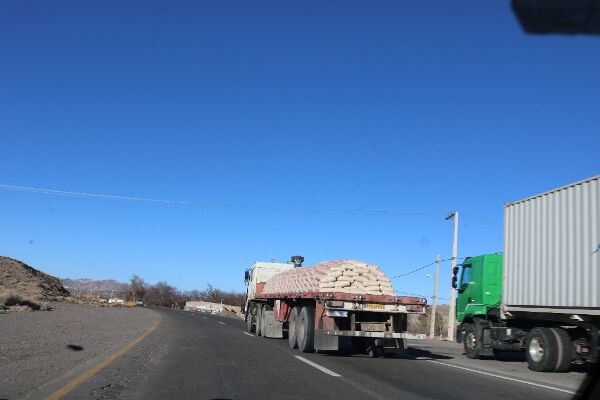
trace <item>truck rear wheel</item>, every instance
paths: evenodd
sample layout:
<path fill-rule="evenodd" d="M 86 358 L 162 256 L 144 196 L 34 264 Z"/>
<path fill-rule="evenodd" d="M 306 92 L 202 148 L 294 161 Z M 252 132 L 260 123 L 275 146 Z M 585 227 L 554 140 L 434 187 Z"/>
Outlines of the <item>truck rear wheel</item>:
<path fill-rule="evenodd" d="M 480 342 L 477 337 L 477 333 L 474 324 L 463 324 L 463 330 L 464 332 L 463 337 L 463 341 L 465 354 L 468 358 L 473 359 L 478 359 L 480 356 L 480 348 L 481 350 Z"/>
<path fill-rule="evenodd" d="M 293 349 L 298 347 L 297 332 L 298 327 L 299 311 L 299 307 L 294 307 L 291 312 L 288 323 L 288 343 L 290 348 Z"/>
<path fill-rule="evenodd" d="M 299 350 L 306 353 L 314 351 L 314 346 L 315 312 L 314 307 L 306 306 L 301 309 L 299 316 L 298 322 L 297 337 L 297 342 Z"/>
<path fill-rule="evenodd" d="M 263 305 L 259 304 L 256 307 L 256 315 L 255 332 L 255 336 L 261 336 L 262 334 L 261 330 L 262 324 L 262 306 Z"/>
<path fill-rule="evenodd" d="M 246 316 L 247 329 L 248 333 L 253 333 L 255 329 L 255 324 L 253 324 L 253 319 L 255 319 L 255 308 L 253 304 L 249 304 Z"/>
<path fill-rule="evenodd" d="M 572 345 L 571 340 L 567 332 L 559 328 L 534 328 L 529 332 L 526 349 L 526 354 L 529 367 L 531 370 L 539 372 L 563 372 L 568 370 L 572 359 Z"/>
<path fill-rule="evenodd" d="M 558 343 L 559 354 L 557 355 L 556 372 L 565 372 L 569 371 L 572 359 L 573 359 L 573 345 L 571 339 L 569 335 L 564 329 L 558 328 L 551 328 L 554 334 L 556 335 Z"/>

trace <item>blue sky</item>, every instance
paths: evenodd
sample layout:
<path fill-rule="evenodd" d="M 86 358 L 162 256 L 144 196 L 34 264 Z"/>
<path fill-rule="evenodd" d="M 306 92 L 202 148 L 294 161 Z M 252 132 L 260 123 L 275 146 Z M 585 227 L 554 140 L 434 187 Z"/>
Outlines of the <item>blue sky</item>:
<path fill-rule="evenodd" d="M 379 264 L 392 277 L 432 261 L 437 254 L 450 257 L 452 225 L 443 216 L 454 208 L 461 212 L 459 257 L 502 250 L 502 204 L 600 173 L 599 94 L 600 40 L 593 37 L 524 35 L 507 2 L 207 2 L 185 1 L 133 2 L 9 2 L 0 4 L 0 183 L 62 190 L 187 201 L 187 205 L 99 199 L 0 190 L 0 254 L 13 256 L 56 276 L 127 279 L 135 272 L 151 282 L 166 280 L 182 289 L 203 288 L 208 282 L 225 289 L 243 290 L 243 269 L 254 260 L 285 260 L 294 254 L 304 254 L 308 265 L 325 259 L 354 258 Z M 428 269 L 395 281 L 397 291 L 430 294 L 432 283 Z M 443 265 L 441 297 L 449 285 L 449 263 Z M 368 215 L 367 210 L 386 210 L 385 215 Z M 362 210 L 357 216 L 342 210 Z"/>

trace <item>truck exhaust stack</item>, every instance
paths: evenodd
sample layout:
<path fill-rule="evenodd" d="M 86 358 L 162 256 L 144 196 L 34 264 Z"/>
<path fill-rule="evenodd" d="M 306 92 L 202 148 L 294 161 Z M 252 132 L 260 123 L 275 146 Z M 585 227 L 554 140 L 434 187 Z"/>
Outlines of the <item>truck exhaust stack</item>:
<path fill-rule="evenodd" d="M 290 260 L 294 265 L 294 268 L 297 268 L 302 267 L 302 263 L 304 262 L 304 257 L 302 256 L 292 256 Z"/>

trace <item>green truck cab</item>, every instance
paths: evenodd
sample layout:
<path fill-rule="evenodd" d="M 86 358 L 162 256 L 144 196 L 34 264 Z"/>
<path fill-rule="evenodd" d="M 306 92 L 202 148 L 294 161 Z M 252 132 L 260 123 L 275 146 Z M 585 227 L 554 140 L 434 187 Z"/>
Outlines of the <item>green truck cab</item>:
<path fill-rule="evenodd" d="M 502 286 L 502 253 L 495 253 L 466 258 L 462 266 L 460 277 L 456 288 L 458 292 L 456 303 L 456 318 L 459 323 L 473 323 L 473 317 L 479 317 L 486 316 L 497 313 L 501 304 Z"/>
<path fill-rule="evenodd" d="M 490 333 L 499 333 L 495 328 L 492 332 L 489 328 L 496 325 L 500 322 L 500 308 L 502 300 L 502 275 L 503 256 L 500 252 L 472 257 L 467 257 L 461 266 L 459 274 L 458 268 L 454 271 L 453 286 L 457 289 L 456 306 L 456 319 L 458 323 L 456 341 L 464 343 L 465 355 L 470 358 L 478 358 L 482 356 L 491 356 L 495 354 L 495 349 L 493 345 L 484 345 L 484 334 L 486 338 L 486 344 L 490 344 Z M 501 346 L 502 350 L 516 350 L 522 345 L 520 341 L 503 342 Z"/>

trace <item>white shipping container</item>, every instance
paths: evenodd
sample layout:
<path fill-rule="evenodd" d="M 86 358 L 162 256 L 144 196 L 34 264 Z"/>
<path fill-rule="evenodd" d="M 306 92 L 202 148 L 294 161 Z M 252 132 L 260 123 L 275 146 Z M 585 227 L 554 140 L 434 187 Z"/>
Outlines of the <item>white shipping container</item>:
<path fill-rule="evenodd" d="M 600 175 L 576 183 L 505 205 L 504 222 L 504 264 L 503 291 L 504 311 L 531 311 L 591 315 L 600 315 Z"/>

